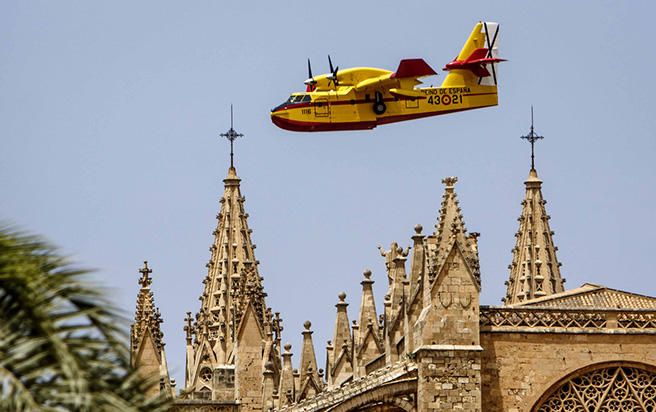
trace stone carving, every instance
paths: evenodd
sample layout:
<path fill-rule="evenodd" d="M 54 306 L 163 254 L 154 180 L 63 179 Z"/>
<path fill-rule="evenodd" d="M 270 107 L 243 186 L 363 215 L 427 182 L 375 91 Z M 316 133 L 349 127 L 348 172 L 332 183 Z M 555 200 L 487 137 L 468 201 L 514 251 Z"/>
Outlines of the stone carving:
<path fill-rule="evenodd" d="M 618 327 L 625 329 L 634 329 L 632 328 L 641 329 L 656 328 L 656 312 L 636 312 L 632 313 L 620 313 L 618 316 Z"/>
<path fill-rule="evenodd" d="M 482 328 L 496 328 L 500 327 L 523 328 L 581 328 L 604 329 L 656 329 L 656 312 L 650 311 L 627 311 L 603 310 L 560 309 L 534 308 L 511 308 L 481 307 L 480 318 L 480 324 Z"/>
<path fill-rule="evenodd" d="M 538 412 L 585 411 L 653 411 L 656 407 L 656 374 L 642 369 L 624 366 L 616 366 L 596 370 L 572 377 L 563 383 L 533 410 Z"/>

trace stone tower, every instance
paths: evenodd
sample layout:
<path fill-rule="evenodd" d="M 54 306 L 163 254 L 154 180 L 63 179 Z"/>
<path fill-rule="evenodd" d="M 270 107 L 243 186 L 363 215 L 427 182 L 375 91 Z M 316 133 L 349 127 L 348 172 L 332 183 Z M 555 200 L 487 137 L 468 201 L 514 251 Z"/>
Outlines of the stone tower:
<path fill-rule="evenodd" d="M 425 239 L 425 264 L 423 284 L 423 307 L 414 326 L 414 352 L 418 370 L 417 410 L 450 411 L 459 408 L 470 411 L 481 410 L 480 376 L 480 361 L 479 316 L 480 274 L 477 244 L 478 233 L 467 233 L 454 188 L 457 178 L 451 177 L 443 180 L 445 188 L 435 233 Z"/>

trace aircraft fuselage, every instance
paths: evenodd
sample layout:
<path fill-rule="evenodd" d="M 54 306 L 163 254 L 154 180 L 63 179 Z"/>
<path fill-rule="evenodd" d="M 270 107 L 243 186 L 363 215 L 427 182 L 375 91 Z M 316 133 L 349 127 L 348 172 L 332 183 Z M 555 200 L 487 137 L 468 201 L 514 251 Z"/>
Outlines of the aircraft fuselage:
<path fill-rule="evenodd" d="M 497 86 L 476 85 L 458 87 L 426 87 L 413 89 L 420 97 L 395 96 L 387 90 L 365 92 L 357 92 L 351 87 L 340 86 L 334 90 L 318 91 L 292 94 L 289 100 L 273 109 L 271 113 L 272 122 L 282 129 L 294 131 L 327 131 L 372 129 L 379 125 L 473 109 L 498 105 Z"/>

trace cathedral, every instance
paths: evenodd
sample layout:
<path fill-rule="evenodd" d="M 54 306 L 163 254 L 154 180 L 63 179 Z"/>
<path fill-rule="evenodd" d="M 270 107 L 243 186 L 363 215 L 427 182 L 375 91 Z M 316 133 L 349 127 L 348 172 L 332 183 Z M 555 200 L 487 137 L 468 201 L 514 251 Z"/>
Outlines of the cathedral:
<path fill-rule="evenodd" d="M 515 246 L 510 260 L 507 290 L 502 306 L 482 306 L 479 302 L 481 277 L 476 233 L 467 231 L 456 193 L 457 177 L 446 177 L 434 232 L 428 233 L 417 224 L 406 248 L 396 243 L 381 249 L 387 272 L 387 291 L 382 302 L 375 302 L 371 271 L 363 272 L 358 312 L 349 314 L 344 293 L 337 297 L 333 338 L 327 345 L 325 367 L 319 367 L 312 336 L 314 327 L 329 328 L 305 322 L 301 349 L 293 356 L 290 345 L 282 343 L 280 314 L 268 307 L 249 226 L 237 172 L 231 161 L 224 183 L 206 278 L 202 280 L 199 312 L 187 314 L 185 321 L 186 347 L 185 383 L 180 389 L 170 378 L 166 362 L 160 314 L 151 291 L 151 271 L 145 263 L 140 272 L 135 318 L 130 331 L 131 362 L 143 376 L 159 381 L 150 394 L 174 398 L 172 411 L 283 411 L 287 412 L 408 411 L 656 411 L 656 298 L 589 283 L 567 290 L 561 272 L 540 179 L 533 163 L 527 175 Z M 237 135 L 232 126 L 225 136 L 232 142 Z M 532 129 L 527 138 L 532 146 L 538 137 Z"/>

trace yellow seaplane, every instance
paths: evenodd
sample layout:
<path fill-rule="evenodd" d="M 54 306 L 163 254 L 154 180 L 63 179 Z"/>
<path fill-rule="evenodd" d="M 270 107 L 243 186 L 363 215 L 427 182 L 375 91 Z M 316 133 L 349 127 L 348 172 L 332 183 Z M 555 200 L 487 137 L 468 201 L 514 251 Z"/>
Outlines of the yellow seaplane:
<path fill-rule="evenodd" d="M 499 24 L 491 22 L 479 22 L 475 26 L 459 55 L 442 69 L 449 72 L 439 87 L 416 87 L 421 83 L 420 78 L 438 74 L 422 59 L 403 59 L 395 72 L 382 69 L 361 67 L 341 70 L 333 65 L 329 55 L 330 73 L 314 77 L 308 60 L 309 78 L 304 82 L 307 87 L 305 92 L 292 93 L 290 97 L 271 111 L 271 118 L 274 124 L 283 129 L 294 131 L 327 131 L 373 129 L 378 125 L 498 105 L 496 64 L 505 60 L 498 57 Z"/>

